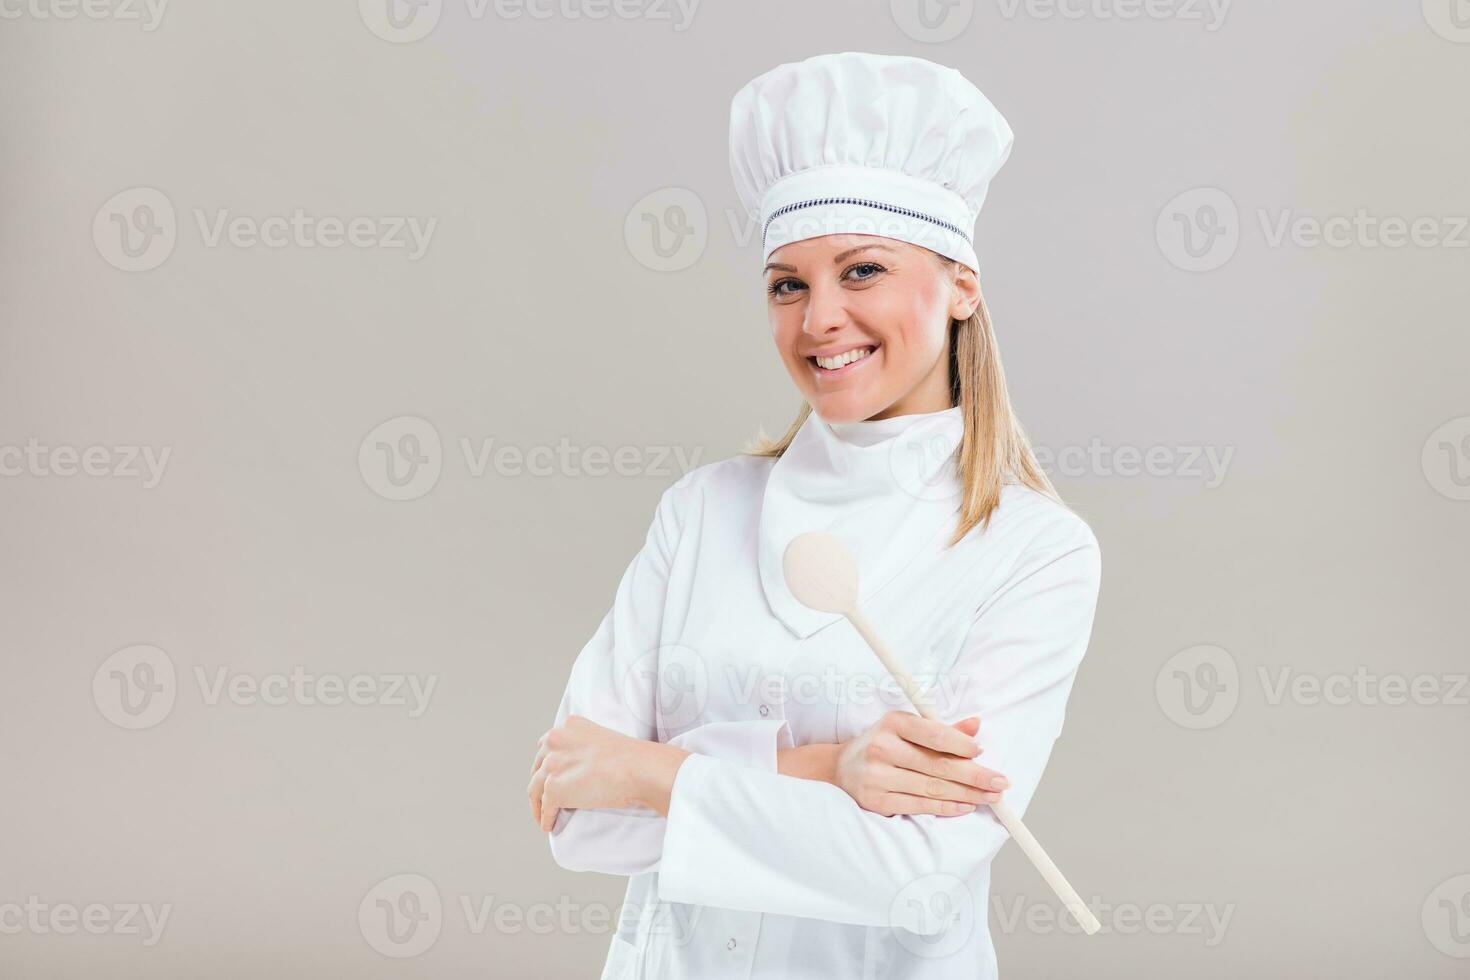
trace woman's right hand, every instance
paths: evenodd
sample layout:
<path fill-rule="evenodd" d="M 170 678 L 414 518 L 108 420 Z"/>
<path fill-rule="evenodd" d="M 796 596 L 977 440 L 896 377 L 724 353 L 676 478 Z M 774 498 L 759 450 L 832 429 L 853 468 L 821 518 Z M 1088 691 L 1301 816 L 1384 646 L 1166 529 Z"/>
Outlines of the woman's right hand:
<path fill-rule="evenodd" d="M 960 815 L 973 812 L 977 806 L 998 801 L 1008 783 L 1001 774 L 970 761 L 983 751 L 974 740 L 981 719 L 972 716 L 949 726 L 903 711 L 890 711 L 858 737 L 842 744 L 835 763 L 835 782 L 864 809 L 887 816 L 906 814 Z"/>

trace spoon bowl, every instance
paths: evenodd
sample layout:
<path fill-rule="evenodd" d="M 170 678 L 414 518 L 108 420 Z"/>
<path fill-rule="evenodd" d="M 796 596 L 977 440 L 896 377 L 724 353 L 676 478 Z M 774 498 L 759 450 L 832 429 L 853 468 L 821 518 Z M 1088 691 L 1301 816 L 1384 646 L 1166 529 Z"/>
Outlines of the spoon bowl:
<path fill-rule="evenodd" d="M 783 554 L 783 572 L 788 588 L 797 600 L 814 610 L 831 613 L 844 613 L 855 608 L 859 592 L 859 574 L 855 558 L 840 538 L 826 532 L 807 532 L 793 537 Z"/>

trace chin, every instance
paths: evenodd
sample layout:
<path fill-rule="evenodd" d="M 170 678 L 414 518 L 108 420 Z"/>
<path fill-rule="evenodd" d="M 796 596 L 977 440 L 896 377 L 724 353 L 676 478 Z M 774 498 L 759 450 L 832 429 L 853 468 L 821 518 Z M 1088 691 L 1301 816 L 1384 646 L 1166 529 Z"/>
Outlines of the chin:
<path fill-rule="evenodd" d="M 886 345 L 875 342 L 873 354 L 848 364 L 835 371 L 819 370 L 812 357 L 787 358 L 787 366 L 793 381 L 817 415 L 827 422 L 844 422 L 865 420 L 887 408 L 899 395 L 887 392 L 891 389 L 902 390 L 896 378 L 892 378 L 894 365 L 886 359 Z"/>
<path fill-rule="evenodd" d="M 823 420 L 829 422 L 844 422 L 865 420 L 884 409 L 879 399 L 870 396 L 866 397 L 860 392 L 830 392 L 821 394 L 814 393 L 808 396 L 808 401 L 815 413 Z"/>

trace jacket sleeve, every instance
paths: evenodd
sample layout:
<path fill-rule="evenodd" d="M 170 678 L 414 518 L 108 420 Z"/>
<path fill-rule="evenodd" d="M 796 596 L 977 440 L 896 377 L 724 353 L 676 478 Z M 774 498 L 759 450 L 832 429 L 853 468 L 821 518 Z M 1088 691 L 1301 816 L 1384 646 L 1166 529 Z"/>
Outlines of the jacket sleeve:
<path fill-rule="evenodd" d="M 658 886 L 663 900 L 805 917 L 859 925 L 900 928 L 931 936 L 948 928 L 931 910 L 971 901 L 970 890 L 1009 836 L 988 807 L 958 818 L 923 815 L 885 817 L 862 809 L 838 786 L 736 766 L 714 757 L 690 756 L 674 778 Z M 1090 636 L 1100 578 L 1100 556 L 1095 537 L 1077 520 L 1066 534 L 1046 547 L 1028 550 L 1002 586 L 978 609 L 950 675 L 954 703 L 941 709 L 948 721 L 978 714 L 984 764 L 1010 778 L 1005 798 L 1023 815 L 1062 727 L 1065 705 Z"/>
<path fill-rule="evenodd" d="M 660 674 L 678 671 L 680 647 L 663 641 L 666 606 L 679 531 L 676 502 L 691 473 L 663 492 L 642 547 L 625 569 L 610 609 L 575 660 L 553 724 L 560 725 L 573 713 L 631 737 L 668 743 L 724 761 L 733 767 L 750 767 L 774 773 L 781 721 L 776 718 L 697 725 L 699 705 L 691 701 L 679 704 L 680 686 L 671 684 L 674 700 L 657 689 Z M 660 860 L 666 818 L 642 806 L 629 808 L 562 810 L 548 839 L 554 860 L 563 868 L 630 876 L 654 869 Z"/>

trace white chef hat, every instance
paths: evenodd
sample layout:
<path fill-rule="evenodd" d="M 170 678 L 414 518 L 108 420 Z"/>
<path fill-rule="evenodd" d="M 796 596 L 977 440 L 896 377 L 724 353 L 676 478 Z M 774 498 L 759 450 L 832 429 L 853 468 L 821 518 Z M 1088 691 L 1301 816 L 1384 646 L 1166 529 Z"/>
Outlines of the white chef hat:
<path fill-rule="evenodd" d="M 915 57 L 846 52 L 821 55 L 779 66 L 749 81 L 732 98 L 729 129 L 731 170 L 743 209 L 759 211 L 763 264 L 774 250 L 792 241 L 830 234 L 870 234 L 915 243 L 979 270 L 971 235 L 990 182 L 1010 153 L 1014 136 L 1005 119 L 981 92 L 956 70 Z"/>

